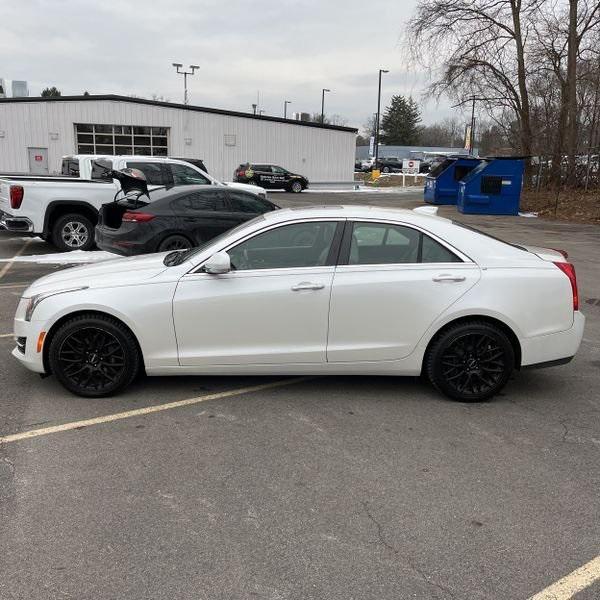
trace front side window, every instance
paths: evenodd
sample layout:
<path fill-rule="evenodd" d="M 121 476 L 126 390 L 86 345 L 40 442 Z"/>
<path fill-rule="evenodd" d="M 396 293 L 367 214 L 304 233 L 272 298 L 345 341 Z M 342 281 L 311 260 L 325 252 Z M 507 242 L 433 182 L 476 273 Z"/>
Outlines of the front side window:
<path fill-rule="evenodd" d="M 184 165 L 174 164 L 169 165 L 173 177 L 174 185 L 209 185 L 210 181 L 199 172 L 192 168 Z"/>
<path fill-rule="evenodd" d="M 352 265 L 379 264 L 404 264 L 461 262 L 460 258 L 432 238 L 411 227 L 379 223 L 355 223 L 353 226 L 348 263 Z"/>
<path fill-rule="evenodd" d="M 314 267 L 326 265 L 338 222 L 309 222 L 286 225 L 259 234 L 241 243 L 229 250 L 233 270 L 240 270 Z"/>
<path fill-rule="evenodd" d="M 272 172 L 275 173 L 280 174 L 284 174 L 287 172 L 286 170 L 282 168 L 277 166 L 273 166 L 272 168 Z"/>

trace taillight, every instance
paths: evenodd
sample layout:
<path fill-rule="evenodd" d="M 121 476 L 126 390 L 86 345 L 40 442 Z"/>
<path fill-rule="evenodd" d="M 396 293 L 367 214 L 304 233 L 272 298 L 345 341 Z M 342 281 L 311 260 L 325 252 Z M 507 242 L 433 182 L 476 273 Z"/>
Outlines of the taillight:
<path fill-rule="evenodd" d="M 125 222 L 146 222 L 150 221 L 155 218 L 155 215 L 142 212 L 131 212 L 127 211 L 123 214 L 122 221 Z"/>
<path fill-rule="evenodd" d="M 19 185 L 10 185 L 10 205 L 12 209 L 19 209 L 22 203 L 24 195 L 24 188 Z"/>
<path fill-rule="evenodd" d="M 568 277 L 571 284 L 572 289 L 573 303 L 573 310 L 576 311 L 579 309 L 579 300 L 578 291 L 575 268 L 573 264 L 565 262 L 554 262 L 555 265 Z"/>

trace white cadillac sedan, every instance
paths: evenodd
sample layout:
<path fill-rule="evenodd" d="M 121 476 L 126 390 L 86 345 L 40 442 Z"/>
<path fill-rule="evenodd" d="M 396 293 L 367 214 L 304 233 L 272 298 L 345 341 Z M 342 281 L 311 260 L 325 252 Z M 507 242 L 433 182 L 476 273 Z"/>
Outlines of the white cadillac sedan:
<path fill-rule="evenodd" d="M 514 369 L 566 363 L 574 356 L 582 338 L 585 318 L 579 310 L 575 270 L 560 251 L 511 245 L 433 214 L 436 208 L 424 206 L 413 211 L 357 206 L 334 206 L 279 210 L 250 221 L 195 249 L 116 260 L 64 270 L 37 280 L 25 292 L 17 310 L 14 327 L 17 345 L 12 354 L 33 372 L 55 375 L 68 390 L 82 396 L 107 396 L 123 389 L 142 371 L 149 375 L 333 374 L 426 375 L 437 389 L 454 400 L 475 401 L 490 398 L 504 387 Z"/>

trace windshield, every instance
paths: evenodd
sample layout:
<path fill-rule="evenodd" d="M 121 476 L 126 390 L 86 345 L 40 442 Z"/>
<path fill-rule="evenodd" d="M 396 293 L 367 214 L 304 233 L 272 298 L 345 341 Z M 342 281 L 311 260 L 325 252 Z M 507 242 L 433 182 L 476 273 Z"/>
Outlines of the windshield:
<path fill-rule="evenodd" d="M 261 215 L 224 232 L 200 245 L 184 251 L 178 250 L 170 253 L 165 256 L 163 263 L 167 266 L 175 266 L 181 264 L 206 248 L 214 244 L 218 244 L 221 240 L 258 222 L 265 219 L 263 215 Z"/>

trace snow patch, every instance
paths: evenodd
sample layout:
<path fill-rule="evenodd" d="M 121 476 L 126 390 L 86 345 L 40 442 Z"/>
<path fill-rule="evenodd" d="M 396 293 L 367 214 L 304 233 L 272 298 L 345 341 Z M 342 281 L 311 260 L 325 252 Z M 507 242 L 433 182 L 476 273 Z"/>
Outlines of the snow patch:
<path fill-rule="evenodd" d="M 538 213 L 536 212 L 520 212 L 519 211 L 518 216 L 528 218 L 536 218 L 538 217 Z"/>
<path fill-rule="evenodd" d="M 121 258 L 121 256 L 116 254 L 104 251 L 89 251 L 75 250 L 69 252 L 38 255 L 23 255 L 12 258 L 8 258 L 0 259 L 0 262 L 23 262 L 41 264 L 88 264 Z"/>

